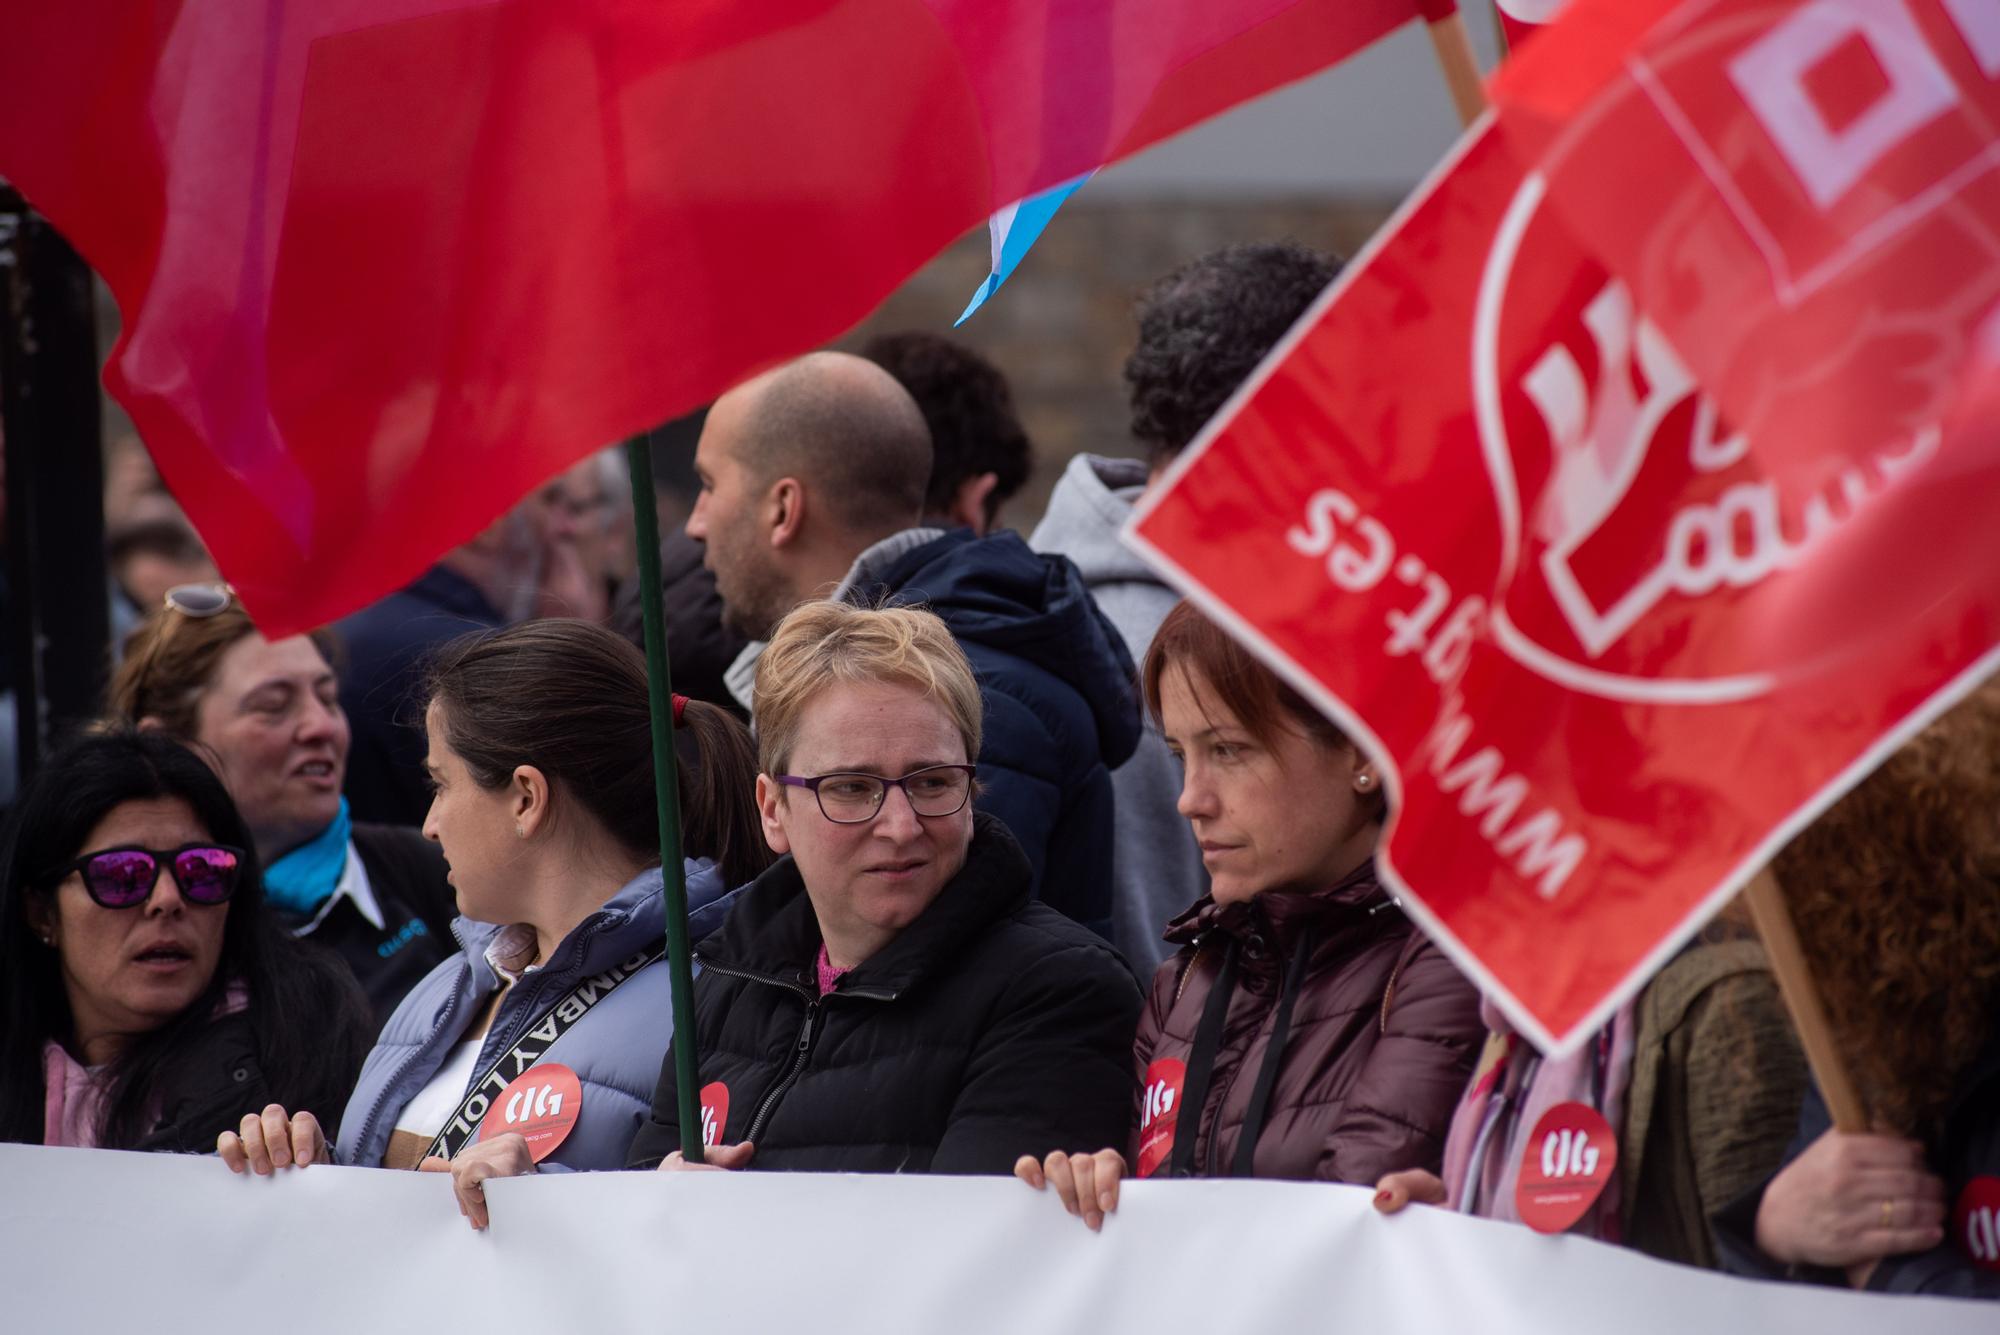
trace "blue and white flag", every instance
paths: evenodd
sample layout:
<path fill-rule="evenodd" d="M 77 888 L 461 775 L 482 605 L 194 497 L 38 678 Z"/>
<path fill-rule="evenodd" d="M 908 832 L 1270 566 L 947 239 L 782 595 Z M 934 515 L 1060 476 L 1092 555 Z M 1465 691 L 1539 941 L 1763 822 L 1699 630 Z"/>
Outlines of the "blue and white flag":
<path fill-rule="evenodd" d="M 976 292 L 954 326 L 962 325 L 1011 275 L 1062 204 L 1094 175 L 1094 171 L 994 212 L 989 221 L 992 259 L 990 275 Z"/>

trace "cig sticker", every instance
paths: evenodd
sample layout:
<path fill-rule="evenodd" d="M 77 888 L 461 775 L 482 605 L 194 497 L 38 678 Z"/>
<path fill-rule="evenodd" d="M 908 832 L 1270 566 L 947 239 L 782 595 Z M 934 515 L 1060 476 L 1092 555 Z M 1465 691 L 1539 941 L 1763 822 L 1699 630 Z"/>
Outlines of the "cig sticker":
<path fill-rule="evenodd" d="M 572 1069 L 556 1062 L 534 1066 L 514 1079 L 492 1102 L 479 1130 L 482 1141 L 511 1131 L 524 1135 L 533 1161 L 539 1163 L 558 1148 L 573 1128 L 581 1109 L 581 1083 Z"/>
<path fill-rule="evenodd" d="M 1536 1125 L 1525 1147 L 1516 1189 L 1516 1204 L 1519 1217 L 1536 1231 L 1552 1234 L 1568 1231 L 1593 1207 L 1607 1186 L 1617 1165 L 1616 1136 L 1609 1124 L 1592 1106 L 1568 1101 L 1549 1109 Z"/>
<path fill-rule="evenodd" d="M 1143 1083 L 1137 1175 L 1142 1178 L 1151 1176 L 1169 1157 L 1173 1147 L 1186 1068 L 1181 1060 L 1168 1058 L 1154 1061 L 1148 1066 Z"/>

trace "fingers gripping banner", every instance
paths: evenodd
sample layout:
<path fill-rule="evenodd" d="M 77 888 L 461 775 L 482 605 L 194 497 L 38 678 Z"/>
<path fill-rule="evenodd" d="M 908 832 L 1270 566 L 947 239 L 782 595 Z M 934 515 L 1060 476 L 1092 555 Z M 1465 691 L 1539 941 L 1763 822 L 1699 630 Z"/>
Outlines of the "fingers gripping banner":
<path fill-rule="evenodd" d="M 1224 1182 L 1130 1183 L 1103 1234 L 1089 1234 L 1051 1198 L 1011 1180 L 938 1177 L 602 1173 L 491 1181 L 491 1230 L 475 1235 L 457 1214 L 448 1181 L 435 1175 L 321 1166 L 268 1179 L 234 1178 L 213 1158 L 48 1149 L 0 1145 L 0 1272 L 8 1331 L 145 1331 L 150 1335 L 462 1330 L 474 1310 L 495 1330 L 548 1332 L 652 1330 L 754 1332 L 810 1329 L 828 1335 L 947 1331 L 1141 1333 L 1181 1330 L 1365 1330 L 1377 1335 L 1464 1330 L 1500 1335 L 1663 1335 L 1695 1331 L 1989 1332 L 1991 1306 L 1949 1300 L 1890 1298 L 1727 1278 L 1658 1262 L 1600 1244 L 1418 1207 L 1392 1219 L 1375 1215 L 1366 1190 L 1342 1185 Z"/>

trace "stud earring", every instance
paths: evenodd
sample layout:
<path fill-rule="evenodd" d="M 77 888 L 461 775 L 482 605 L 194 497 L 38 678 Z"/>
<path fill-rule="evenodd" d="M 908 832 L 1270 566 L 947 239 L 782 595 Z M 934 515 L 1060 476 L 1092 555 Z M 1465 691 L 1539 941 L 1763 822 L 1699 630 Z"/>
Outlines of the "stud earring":
<path fill-rule="evenodd" d="M 517 824 L 516 829 L 517 837 L 525 838 L 527 833 L 524 826 Z"/>
<path fill-rule="evenodd" d="M 1373 776 L 1367 773 L 1363 773 L 1356 776 L 1355 785 L 1357 789 L 1365 791 L 1371 787 L 1373 783 Z"/>

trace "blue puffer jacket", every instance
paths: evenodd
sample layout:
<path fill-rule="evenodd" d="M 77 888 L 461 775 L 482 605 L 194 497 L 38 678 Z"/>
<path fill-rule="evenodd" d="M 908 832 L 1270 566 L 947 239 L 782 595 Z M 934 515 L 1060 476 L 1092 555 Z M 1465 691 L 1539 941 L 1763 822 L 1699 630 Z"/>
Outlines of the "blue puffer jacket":
<path fill-rule="evenodd" d="M 645 1119 L 672 1031 L 668 967 L 662 957 L 601 998 L 544 1057 L 573 1069 L 583 1088 L 580 1116 L 563 1143 L 540 1167 L 583 1171 L 623 1168 L 631 1141 Z M 341 1123 L 335 1159 L 342 1164 L 380 1166 L 399 1113 L 438 1070 L 501 982 L 484 956 L 501 927 L 460 917 L 452 925 L 461 950 L 439 964 L 407 994 L 390 1018 L 365 1062 Z M 659 868 L 642 873 L 570 932 L 543 967 L 525 975 L 504 999 L 477 1057 L 475 1079 L 517 1043 L 526 1029 L 581 982 L 660 944 L 665 934 L 664 887 Z M 691 940 L 698 942 L 721 922 L 728 909 L 718 868 L 706 859 L 686 862 Z"/>
<path fill-rule="evenodd" d="M 1111 935 L 1114 799 L 1110 771 L 1132 755 L 1141 734 L 1135 671 L 1123 640 L 1097 607 L 1075 566 L 1064 557 L 1036 553 L 1008 530 L 981 538 L 962 528 L 948 533 L 892 562 L 851 594 L 854 601 L 926 605 L 947 624 L 976 671 L 985 713 L 978 772 L 982 789 L 976 807 L 1002 820 L 1030 859 L 1038 899 L 1108 939 Z"/>

